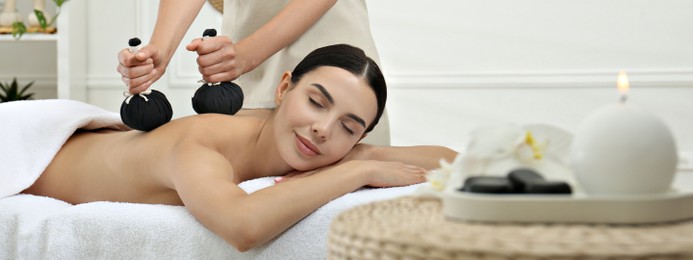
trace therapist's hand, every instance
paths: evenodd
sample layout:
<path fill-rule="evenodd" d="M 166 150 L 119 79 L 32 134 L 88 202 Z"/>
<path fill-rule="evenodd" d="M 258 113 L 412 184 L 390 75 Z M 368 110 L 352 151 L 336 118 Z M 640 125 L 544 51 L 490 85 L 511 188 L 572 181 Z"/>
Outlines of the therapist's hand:
<path fill-rule="evenodd" d="M 132 94 L 137 94 L 146 90 L 164 74 L 167 65 L 163 61 L 161 53 L 155 45 L 146 45 L 135 54 L 132 53 L 126 48 L 122 50 L 118 53 L 119 64 L 116 70 L 122 75 L 122 80 L 128 88 L 128 91 Z"/>
<path fill-rule="evenodd" d="M 215 37 L 197 38 L 185 47 L 190 51 L 195 51 L 198 55 L 197 62 L 199 71 L 206 82 L 220 82 L 231 81 L 237 78 L 244 73 L 254 68 L 243 49 L 241 45 L 235 44 L 226 36 L 217 36 Z"/>

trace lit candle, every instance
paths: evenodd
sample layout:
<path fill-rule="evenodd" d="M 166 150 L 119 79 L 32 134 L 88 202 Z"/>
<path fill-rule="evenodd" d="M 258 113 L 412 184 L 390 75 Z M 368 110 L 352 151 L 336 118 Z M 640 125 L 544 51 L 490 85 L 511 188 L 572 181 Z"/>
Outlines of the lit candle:
<path fill-rule="evenodd" d="M 629 89 L 629 84 L 628 80 L 627 75 L 622 69 L 619 73 L 617 81 L 617 88 L 620 95 L 620 103 L 623 104 L 626 102 Z"/>
<path fill-rule="evenodd" d="M 572 164 L 576 179 L 586 193 L 592 195 L 618 195 L 649 194 L 667 192 L 670 188 L 676 170 L 677 156 L 675 142 L 671 133 L 665 124 L 656 116 L 640 108 L 626 103 L 629 87 L 626 74 L 622 71 L 618 77 L 619 102 L 602 108 L 589 115 L 580 125 L 575 135 L 571 149 Z"/>

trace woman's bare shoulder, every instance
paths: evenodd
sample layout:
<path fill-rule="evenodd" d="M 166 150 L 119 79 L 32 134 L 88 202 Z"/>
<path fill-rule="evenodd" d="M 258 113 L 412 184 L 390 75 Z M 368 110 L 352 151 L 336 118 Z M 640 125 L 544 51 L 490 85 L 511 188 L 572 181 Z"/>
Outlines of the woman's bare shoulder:
<path fill-rule="evenodd" d="M 232 151 L 246 150 L 240 148 L 252 147 L 257 140 L 266 121 L 266 120 L 256 117 L 232 116 L 217 114 L 203 114 L 177 119 L 163 126 L 167 127 L 161 130 L 161 134 L 167 136 L 171 143 L 176 143 L 178 147 L 183 144 L 187 144 L 200 145 L 226 155 Z"/>
<path fill-rule="evenodd" d="M 168 131 L 178 132 L 190 136 L 200 136 L 209 138 L 218 135 L 225 136 L 229 134 L 240 134 L 240 135 L 253 133 L 259 131 L 265 121 L 263 118 L 242 116 L 233 116 L 218 114 L 203 114 L 184 117 L 170 122 L 162 127 Z"/>

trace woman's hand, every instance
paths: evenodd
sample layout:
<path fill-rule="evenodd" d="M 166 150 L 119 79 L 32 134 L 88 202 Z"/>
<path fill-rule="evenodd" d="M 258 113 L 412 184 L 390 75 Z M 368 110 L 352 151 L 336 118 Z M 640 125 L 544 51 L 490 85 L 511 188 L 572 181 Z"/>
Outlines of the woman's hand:
<path fill-rule="evenodd" d="M 218 36 L 216 37 L 199 38 L 194 40 L 186 46 L 187 50 L 197 52 L 198 56 L 197 60 L 199 72 L 202 74 L 202 78 L 207 82 L 220 82 L 231 81 L 237 78 L 244 73 L 251 70 L 254 67 L 244 51 L 241 52 L 242 46 L 235 44 L 226 36 Z"/>
<path fill-rule="evenodd" d="M 127 48 L 120 51 L 118 55 L 119 64 L 116 70 L 121 74 L 121 78 L 128 88 L 129 93 L 133 94 L 137 94 L 146 90 L 163 75 L 166 69 L 166 62 L 164 62 L 162 52 L 155 46 L 150 44 L 145 46 L 133 55 Z"/>
<path fill-rule="evenodd" d="M 328 169 L 339 167 L 341 171 L 350 172 L 356 172 L 364 177 L 364 186 L 379 187 L 392 187 L 405 186 L 414 184 L 424 182 L 426 170 L 420 167 L 397 162 L 388 162 L 369 160 L 352 160 L 354 161 L 342 162 L 334 165 L 328 166 L 314 170 L 303 172 L 293 172 L 280 177 L 275 178 L 275 183 L 279 183 L 289 181 L 293 179 L 308 177 L 312 175 L 317 174 Z"/>
<path fill-rule="evenodd" d="M 399 162 L 369 161 L 353 161 L 360 164 L 360 167 L 363 167 L 363 171 L 367 173 L 367 182 L 366 186 L 377 187 L 392 187 L 405 186 L 424 182 L 426 181 L 425 176 L 426 170 L 420 167 Z"/>

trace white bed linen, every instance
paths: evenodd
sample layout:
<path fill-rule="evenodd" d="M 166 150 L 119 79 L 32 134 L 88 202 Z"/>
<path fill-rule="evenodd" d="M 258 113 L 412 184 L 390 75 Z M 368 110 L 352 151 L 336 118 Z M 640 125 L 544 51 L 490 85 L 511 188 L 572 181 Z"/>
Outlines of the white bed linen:
<path fill-rule="evenodd" d="M 52 198 L 22 194 L 0 199 L 0 259 L 325 259 L 327 254 L 327 237 L 331 220 L 342 211 L 364 203 L 412 194 L 418 185 L 405 187 L 381 189 L 363 189 L 340 197 L 323 206 L 277 237 L 264 245 L 242 253 L 238 251 L 203 226 L 183 206 L 176 206 L 107 202 L 97 202 L 73 205 Z M 240 187 L 250 192 L 272 185 L 273 179 L 268 177 L 244 182 Z"/>

